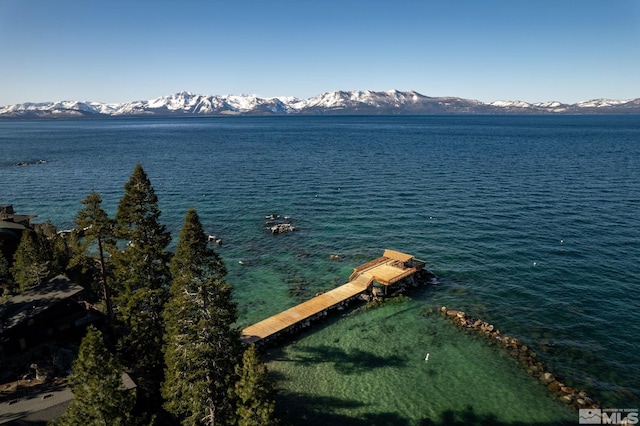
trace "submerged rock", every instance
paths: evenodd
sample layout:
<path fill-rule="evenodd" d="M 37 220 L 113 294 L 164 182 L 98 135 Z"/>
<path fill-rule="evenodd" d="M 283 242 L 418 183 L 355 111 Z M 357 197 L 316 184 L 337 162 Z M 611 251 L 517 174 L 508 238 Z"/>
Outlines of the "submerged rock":
<path fill-rule="evenodd" d="M 558 392 L 561 390 L 562 386 L 562 384 L 561 383 L 557 381 L 553 381 L 548 385 L 548 389 L 552 392 Z"/>
<path fill-rule="evenodd" d="M 556 380 L 553 374 L 549 372 L 545 372 L 540 378 L 540 380 L 543 384 L 548 385 Z"/>
<path fill-rule="evenodd" d="M 574 392 L 575 391 L 571 388 L 566 386 L 562 386 L 564 387 L 561 387 L 561 391 L 567 394 L 573 394 Z"/>
<path fill-rule="evenodd" d="M 573 395 L 567 394 L 569 395 L 564 395 L 560 398 L 560 402 L 561 401 L 566 404 L 571 404 L 573 401 Z"/>

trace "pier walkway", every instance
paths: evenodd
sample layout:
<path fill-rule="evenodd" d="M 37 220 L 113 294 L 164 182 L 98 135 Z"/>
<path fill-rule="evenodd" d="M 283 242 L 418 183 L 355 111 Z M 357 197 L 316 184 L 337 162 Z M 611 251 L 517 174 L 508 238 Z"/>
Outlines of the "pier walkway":
<path fill-rule="evenodd" d="M 309 300 L 250 326 L 242 330 L 241 341 L 248 344 L 255 343 L 274 338 L 284 333 L 308 326 L 312 320 L 326 315 L 329 310 L 343 306 L 360 295 L 371 290 L 374 281 L 386 287 L 398 281 L 411 275 L 425 266 L 424 262 L 410 255 L 391 250 L 385 250 L 383 256 L 356 268 L 350 278 L 348 283 L 319 295 Z"/>

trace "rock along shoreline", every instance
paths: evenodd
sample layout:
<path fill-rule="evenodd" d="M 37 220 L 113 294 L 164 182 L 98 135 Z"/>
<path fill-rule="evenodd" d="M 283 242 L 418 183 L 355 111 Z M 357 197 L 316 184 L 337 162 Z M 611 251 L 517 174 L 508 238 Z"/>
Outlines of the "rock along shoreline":
<path fill-rule="evenodd" d="M 565 385 L 557 375 L 552 372 L 540 361 L 535 353 L 518 339 L 509 335 L 501 333 L 495 326 L 481 319 L 468 316 L 462 311 L 447 309 L 444 305 L 440 310 L 441 315 L 457 326 L 470 332 L 481 336 L 501 346 L 512 356 L 517 359 L 526 370 L 529 375 L 538 379 L 542 385 L 546 386 L 553 396 L 563 403 L 570 405 L 576 409 L 589 409 L 600 408 L 601 404 L 595 401 L 583 390 L 575 389 Z"/>

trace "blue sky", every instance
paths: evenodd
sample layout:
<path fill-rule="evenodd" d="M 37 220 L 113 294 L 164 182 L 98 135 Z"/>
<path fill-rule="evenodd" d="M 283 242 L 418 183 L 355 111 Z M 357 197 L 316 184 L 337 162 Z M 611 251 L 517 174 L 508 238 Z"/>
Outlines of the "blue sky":
<path fill-rule="evenodd" d="M 60 0 L 0 0 L 0 104 L 69 100 L 116 102 L 151 99 L 184 90 L 202 94 L 254 94 L 265 97 L 280 96 L 310 97 L 331 90 L 415 90 L 427 96 L 455 96 L 485 101 L 506 100 L 575 102 L 595 98 L 627 99 L 640 97 L 640 0 L 468 0 L 268 1 L 230 0 L 226 1 Z"/>

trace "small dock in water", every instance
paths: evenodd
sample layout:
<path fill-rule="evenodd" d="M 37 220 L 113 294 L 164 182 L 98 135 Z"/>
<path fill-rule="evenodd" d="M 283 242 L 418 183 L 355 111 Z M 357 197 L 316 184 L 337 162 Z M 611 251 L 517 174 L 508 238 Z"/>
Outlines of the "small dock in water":
<path fill-rule="evenodd" d="M 365 264 L 355 268 L 346 284 L 326 292 L 300 304 L 245 328 L 242 332 L 241 341 L 248 344 L 254 343 L 259 344 L 305 327 L 309 326 L 311 321 L 318 319 L 327 315 L 330 310 L 343 307 L 353 300 L 366 293 L 370 293 L 374 296 L 386 295 L 388 287 L 412 275 L 425 267 L 425 262 L 407 254 L 392 250 L 385 250 L 383 256 Z M 379 283 L 381 287 L 374 287 L 374 283 Z"/>

